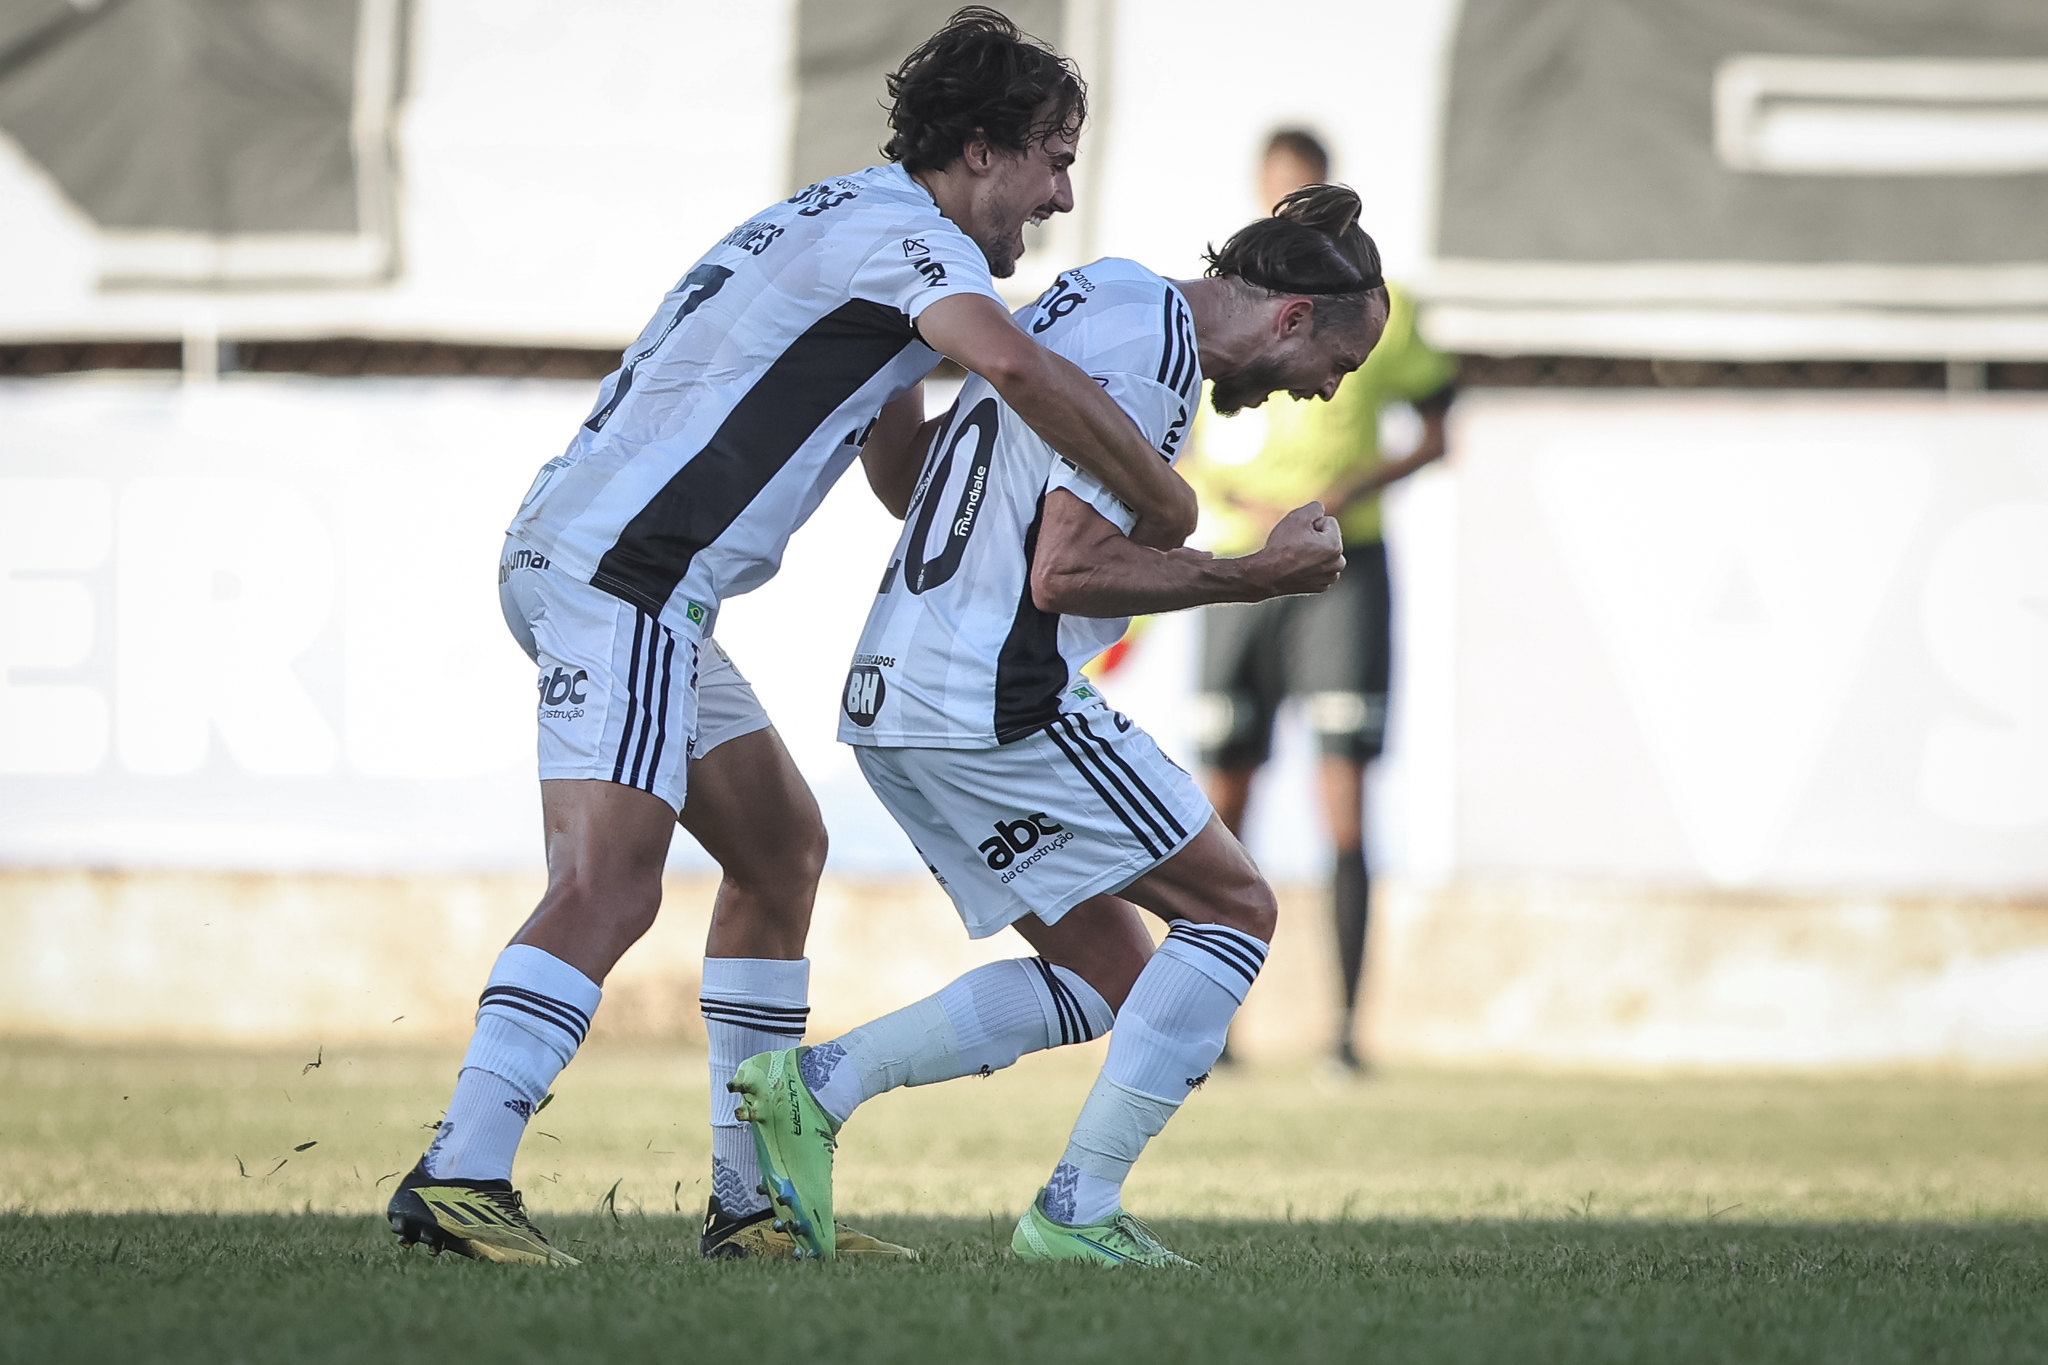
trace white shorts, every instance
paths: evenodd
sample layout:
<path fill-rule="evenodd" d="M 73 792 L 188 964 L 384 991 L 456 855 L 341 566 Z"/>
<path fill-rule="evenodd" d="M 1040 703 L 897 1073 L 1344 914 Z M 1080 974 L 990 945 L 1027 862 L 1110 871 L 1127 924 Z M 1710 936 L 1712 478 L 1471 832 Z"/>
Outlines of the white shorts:
<path fill-rule="evenodd" d="M 1028 913 L 1053 924 L 1068 910 L 1095 895 L 1120 890 L 1165 860 L 1203 829 L 1214 811 L 1192 778 L 1163 754 L 1148 734 L 1105 704 L 1064 715 L 1050 726 L 1008 745 L 978 749 L 854 747 L 865 778 L 955 902 L 972 938 L 987 938 Z"/>
<path fill-rule="evenodd" d="M 538 667 L 539 778 L 614 781 L 650 792 L 680 812 L 686 798 L 688 763 L 731 739 L 767 727 L 770 722 L 746 680 L 714 641 L 677 633 L 621 599 L 561 573 L 531 549 L 508 538 L 500 567 L 501 608 L 513 636 Z"/>

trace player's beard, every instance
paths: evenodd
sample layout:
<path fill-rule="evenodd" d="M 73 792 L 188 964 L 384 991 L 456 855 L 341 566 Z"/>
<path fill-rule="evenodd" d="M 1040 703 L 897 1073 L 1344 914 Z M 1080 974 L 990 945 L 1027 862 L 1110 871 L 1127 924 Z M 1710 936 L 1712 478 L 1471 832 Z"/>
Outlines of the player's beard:
<path fill-rule="evenodd" d="M 1273 361 L 1261 361 L 1254 363 L 1236 375 L 1214 381 L 1211 390 L 1211 405 L 1219 414 L 1232 415 L 1250 406 L 1257 406 L 1274 392 L 1286 387 L 1280 364 Z"/>
<path fill-rule="evenodd" d="M 988 263 L 992 277 L 999 279 L 1009 278 L 1014 274 L 1019 260 L 1026 249 L 1023 235 L 1029 224 L 1028 217 L 1009 230 L 1000 240 L 977 241 Z M 1050 210 L 1033 210 L 1037 212 Z"/>
<path fill-rule="evenodd" d="M 993 278 L 1004 279 L 1013 276 L 1022 249 L 1021 228 L 1001 241 L 979 242 Z"/>
<path fill-rule="evenodd" d="M 1055 204 L 1043 204 L 1033 208 L 999 239 L 974 238 L 988 263 L 991 275 L 999 279 L 1009 278 L 1014 274 L 1019 260 L 1026 250 L 1024 235 L 1035 215 L 1047 220 L 1058 210 Z"/>

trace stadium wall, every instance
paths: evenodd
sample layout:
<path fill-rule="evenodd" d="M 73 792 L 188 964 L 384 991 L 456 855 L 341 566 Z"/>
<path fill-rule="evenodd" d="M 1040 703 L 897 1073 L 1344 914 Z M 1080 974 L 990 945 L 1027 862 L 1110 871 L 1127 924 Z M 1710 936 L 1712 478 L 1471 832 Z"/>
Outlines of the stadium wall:
<path fill-rule="evenodd" d="M 1388 1055 L 1613 1063 L 2048 1059 L 2036 1000 L 2048 999 L 2047 628 L 2032 604 L 2048 594 L 2047 401 L 2029 396 L 1497 392 L 1468 396 L 1453 428 L 1455 460 L 1401 492 L 1389 520 L 1403 602 L 1394 734 L 1372 789 L 1372 844 L 1383 878 L 1372 1027 Z M 231 374 L 212 384 L 115 376 L 0 384 L 0 1000 L 0 1027 L 16 1033 L 349 1036 L 403 1014 L 443 1029 L 465 1016 L 480 965 L 531 907 L 538 865 L 526 667 L 498 622 L 491 572 L 506 511 L 590 398 L 587 382 L 335 379 Z M 796 540 L 778 580 L 731 605 L 720 627 L 821 798 L 835 845 L 818 946 L 821 1022 L 926 991 L 972 957 L 915 857 L 833 739 L 840 675 L 895 525 L 849 480 Z M 620 1029 L 684 1031 L 710 865 L 679 838 L 670 928 L 628 964 L 615 998 Z M 1313 1050 L 1327 1036 L 1329 976 L 1317 897 L 1300 891 L 1246 1037 L 1253 1050 Z M 1327 858 L 1310 802 L 1312 746 L 1295 723 L 1256 799 L 1250 845 L 1279 882 L 1306 884 Z M 1158 620 L 1105 689 L 1185 761 L 1191 759 L 1192 624 Z"/>
<path fill-rule="evenodd" d="M 1791 896 L 1724 893 L 1588 881 L 1477 879 L 1431 889 L 1401 879 L 1382 889 L 1373 933 L 1364 1040 L 1382 1061 L 1623 1069 L 1670 1067 L 1810 1068 L 1927 1065 L 2033 1069 L 2048 1065 L 2048 898 Z M 446 1046 L 452 1061 L 469 1030 L 481 968 L 529 911 L 542 883 L 531 874 L 364 877 L 211 873 L 12 870 L 0 876 L 0 1034 L 98 1042 L 304 1043 L 308 1047 L 404 1043 Z M 919 997 L 973 965 L 1018 951 L 1001 939 L 969 944 L 937 886 L 917 880 L 827 879 L 811 936 L 813 1037 L 825 1037 Z M 1320 1055 L 1338 1017 L 1326 903 L 1318 889 L 1283 887 L 1281 928 L 1266 969 L 1233 1030 L 1234 1046 L 1254 1062 Z M 672 878 L 660 921 L 609 980 L 598 1035 L 701 1046 L 699 961 L 715 880 Z"/>

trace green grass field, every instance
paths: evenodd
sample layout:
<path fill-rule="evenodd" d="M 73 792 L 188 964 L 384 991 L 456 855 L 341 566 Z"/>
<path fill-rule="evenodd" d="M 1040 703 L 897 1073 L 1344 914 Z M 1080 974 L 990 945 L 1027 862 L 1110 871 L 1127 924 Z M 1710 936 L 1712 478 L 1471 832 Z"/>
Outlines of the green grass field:
<path fill-rule="evenodd" d="M 1008 1074 L 884 1097 L 849 1124 L 841 1150 L 841 1213 L 926 1253 L 914 1266 L 704 1265 L 694 1255 L 706 1163 L 699 1057 L 595 1044 L 565 1076 L 522 1150 L 520 1181 L 541 1224 L 587 1263 L 576 1272 L 517 1271 L 396 1250 L 377 1215 L 394 1176 L 414 1160 L 444 1099 L 456 1055 L 385 1052 L 271 1052 L 102 1050 L 0 1043 L 0 1360 L 747 1359 L 1586 1361 L 2048 1361 L 2048 1080 L 1930 1076 L 1635 1079 L 1392 1071 L 1362 1086 L 1329 1086 L 1301 1068 L 1220 1074 L 1157 1141 L 1130 1187 L 1130 1204 L 1209 1272 L 1150 1276 L 1016 1265 L 1005 1250 L 1014 1214 L 1049 1169 L 1093 1072 L 1093 1055 L 1031 1059 Z"/>

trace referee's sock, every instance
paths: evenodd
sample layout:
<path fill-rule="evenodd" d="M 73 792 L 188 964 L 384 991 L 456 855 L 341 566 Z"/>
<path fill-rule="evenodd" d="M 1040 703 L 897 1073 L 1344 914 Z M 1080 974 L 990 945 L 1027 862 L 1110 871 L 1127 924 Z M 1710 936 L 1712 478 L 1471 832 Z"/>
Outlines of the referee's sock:
<path fill-rule="evenodd" d="M 1045 1211 L 1054 1221 L 1069 1225 L 1091 1224 L 1107 1217 L 1120 1206 L 1122 1184 L 1142 1151 L 1196 1086 L 1204 1082 L 1221 1052 L 1230 1022 L 1263 964 L 1268 945 L 1254 936 L 1225 926 L 1178 921 L 1140 974 L 1119 1014 L 1103 1070 L 1083 1106 L 1065 1152 L 1045 1190 Z"/>
<path fill-rule="evenodd" d="M 1340 1043 L 1349 1043 L 1351 1022 L 1358 1000 L 1370 907 L 1371 883 L 1363 846 L 1355 849 L 1337 851 L 1333 871 L 1334 914 L 1343 996 L 1343 1015 L 1345 1030 Z"/>
<path fill-rule="evenodd" d="M 862 1026 L 833 1041 L 812 1048 L 803 1056 L 802 1075 L 818 1104 L 842 1125 L 860 1103 L 899 1086 L 923 1085 L 974 1074 L 987 1075 L 1010 1066 L 1022 1055 L 1056 1046 L 1088 1041 L 1109 1030 L 1115 1017 L 1107 1002 L 1078 974 L 1037 957 L 986 964 L 953 981 L 936 994 Z"/>

